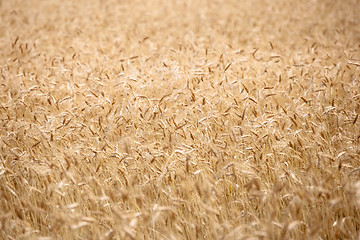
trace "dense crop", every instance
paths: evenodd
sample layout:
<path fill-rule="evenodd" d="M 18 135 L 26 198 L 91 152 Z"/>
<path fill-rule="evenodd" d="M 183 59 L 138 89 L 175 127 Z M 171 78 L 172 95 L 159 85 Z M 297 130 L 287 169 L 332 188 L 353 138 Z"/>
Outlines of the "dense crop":
<path fill-rule="evenodd" d="M 359 238 L 360 229 L 360 5 L 358 0 L 330 1 L 243 0 L 145 1 L 101 1 L 5 0 L 0 3 L 0 239 L 351 239 Z"/>

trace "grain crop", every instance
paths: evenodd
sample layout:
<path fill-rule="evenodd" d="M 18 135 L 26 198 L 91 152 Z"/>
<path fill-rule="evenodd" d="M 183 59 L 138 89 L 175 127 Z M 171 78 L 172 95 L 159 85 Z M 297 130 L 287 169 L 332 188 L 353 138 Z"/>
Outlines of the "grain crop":
<path fill-rule="evenodd" d="M 62 0 L 0 0 L 0 239 L 282 239 L 360 239 L 360 2 L 356 0 L 211 0 L 176 1 L 142 0 Z"/>

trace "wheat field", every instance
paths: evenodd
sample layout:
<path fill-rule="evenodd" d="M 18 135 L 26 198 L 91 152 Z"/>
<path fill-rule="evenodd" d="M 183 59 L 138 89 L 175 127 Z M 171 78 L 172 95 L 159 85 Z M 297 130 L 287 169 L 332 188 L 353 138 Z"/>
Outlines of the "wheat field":
<path fill-rule="evenodd" d="M 0 0 L 0 239 L 292 239 L 360 239 L 360 2 L 356 0 L 335 1 L 331 0 L 220 0 L 168 1 L 112 0 L 106 1 Z"/>

